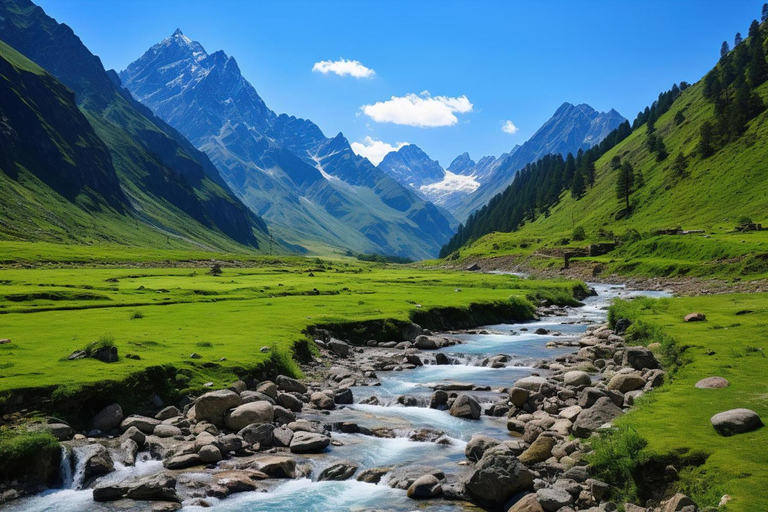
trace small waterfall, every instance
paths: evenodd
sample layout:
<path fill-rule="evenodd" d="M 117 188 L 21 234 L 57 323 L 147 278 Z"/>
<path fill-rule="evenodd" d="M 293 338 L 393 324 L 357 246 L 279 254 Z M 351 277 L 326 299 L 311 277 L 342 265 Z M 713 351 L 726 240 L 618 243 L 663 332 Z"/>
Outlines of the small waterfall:
<path fill-rule="evenodd" d="M 78 490 L 82 488 L 83 484 L 85 470 L 85 466 L 88 459 L 88 445 L 81 447 L 73 447 L 72 449 L 74 461 L 74 473 L 72 477 L 72 484 L 70 488 L 73 489 Z"/>
<path fill-rule="evenodd" d="M 73 464 L 71 450 L 62 444 L 61 449 L 60 472 L 63 489 L 71 489 L 73 486 L 73 470 L 72 468 Z"/>

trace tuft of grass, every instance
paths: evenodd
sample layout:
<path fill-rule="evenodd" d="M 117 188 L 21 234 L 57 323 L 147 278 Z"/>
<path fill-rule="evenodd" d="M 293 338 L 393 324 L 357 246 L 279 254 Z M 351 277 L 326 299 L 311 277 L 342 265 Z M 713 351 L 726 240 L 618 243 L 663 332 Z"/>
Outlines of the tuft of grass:
<path fill-rule="evenodd" d="M 131 314 L 130 319 L 134 320 L 136 319 L 140 319 L 144 318 L 144 314 L 140 311 L 135 311 Z"/>
<path fill-rule="evenodd" d="M 638 468 L 648 460 L 648 455 L 643 451 L 648 444 L 635 429 L 627 426 L 621 426 L 601 433 L 591 441 L 592 451 L 587 458 L 593 473 L 597 478 L 612 485 L 612 497 L 619 503 L 636 500 L 638 488 L 635 479 L 635 474 Z"/>
<path fill-rule="evenodd" d="M 25 476 L 29 473 L 30 469 L 42 454 L 60 451 L 59 443 L 50 432 L 29 432 L 22 427 L 16 428 L 0 427 L 0 480 L 9 481 Z"/>

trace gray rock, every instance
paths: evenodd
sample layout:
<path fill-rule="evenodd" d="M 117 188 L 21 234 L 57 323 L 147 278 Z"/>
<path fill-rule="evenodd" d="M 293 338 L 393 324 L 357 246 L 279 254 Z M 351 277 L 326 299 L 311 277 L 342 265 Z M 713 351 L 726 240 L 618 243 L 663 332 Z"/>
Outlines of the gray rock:
<path fill-rule="evenodd" d="M 139 450 L 139 447 L 137 443 L 131 439 L 126 439 L 121 442 L 120 446 L 122 453 L 121 461 L 124 465 L 129 466 L 133 466 L 135 463 L 136 457 Z"/>
<path fill-rule="evenodd" d="M 465 448 L 465 455 L 471 462 L 477 462 L 484 455 L 485 451 L 501 443 L 497 440 L 488 436 L 480 434 L 475 434 L 467 444 Z"/>
<path fill-rule="evenodd" d="M 573 497 L 566 490 L 558 488 L 551 488 L 538 490 L 536 494 L 539 502 L 543 509 L 548 512 L 556 512 L 562 508 L 571 505 L 573 502 Z"/>
<path fill-rule="evenodd" d="M 421 335 L 415 338 L 414 345 L 415 347 L 421 350 L 433 350 L 439 348 L 439 345 L 435 339 L 424 335 Z"/>
<path fill-rule="evenodd" d="M 179 435 L 181 435 L 181 430 L 177 427 L 169 425 L 160 424 L 154 427 L 153 435 L 163 438 L 167 438 Z"/>
<path fill-rule="evenodd" d="M 226 416 L 224 422 L 227 427 L 233 431 L 237 431 L 242 429 L 249 425 L 256 423 L 271 423 L 274 418 L 274 407 L 268 402 L 264 401 L 247 403 L 239 406 L 230 411 Z"/>
<path fill-rule="evenodd" d="M 297 392 L 303 394 L 307 392 L 307 387 L 303 383 L 296 379 L 282 375 L 279 375 L 276 380 L 276 384 L 279 389 L 289 392 Z"/>
<path fill-rule="evenodd" d="M 332 464 L 323 470 L 318 477 L 318 481 L 341 481 L 349 479 L 357 471 L 358 466 L 350 462 L 343 461 Z"/>
<path fill-rule="evenodd" d="M 294 435 L 290 445 L 291 452 L 298 453 L 315 453 L 323 450 L 330 445 L 330 437 L 316 433 L 298 431 L 294 433 Z"/>
<path fill-rule="evenodd" d="M 716 376 L 705 378 L 699 381 L 695 385 L 695 387 L 701 389 L 717 389 L 724 388 L 729 386 L 729 381 L 724 378 Z"/>
<path fill-rule="evenodd" d="M 544 512 L 544 510 L 539 503 L 537 498 L 537 494 L 533 493 L 531 494 L 527 494 L 518 500 L 507 512 Z"/>
<path fill-rule="evenodd" d="M 314 392 L 310 397 L 310 401 L 315 408 L 322 410 L 330 410 L 335 408 L 334 401 L 328 393 L 320 392 Z"/>
<path fill-rule="evenodd" d="M 100 444 L 91 444 L 83 447 L 79 450 L 75 452 L 76 465 L 82 465 L 83 469 L 83 482 L 87 483 L 93 478 L 107 474 L 114 471 L 114 463 L 108 450 Z"/>
<path fill-rule="evenodd" d="M 758 414 L 750 409 L 740 408 L 718 413 L 711 418 L 711 422 L 716 431 L 723 436 L 729 436 L 752 431 L 764 426 Z"/>
<path fill-rule="evenodd" d="M 331 339 L 327 344 L 328 349 L 338 356 L 344 358 L 348 357 L 350 353 L 350 349 L 349 345 L 339 340 Z"/>
<path fill-rule="evenodd" d="M 181 413 L 177 407 L 173 406 L 168 406 L 163 409 L 155 415 L 155 419 L 162 421 L 181 415 Z"/>
<path fill-rule="evenodd" d="M 436 390 L 432 395 L 430 401 L 429 407 L 433 409 L 437 409 L 446 406 L 448 399 L 448 393 L 441 390 Z"/>
<path fill-rule="evenodd" d="M 451 362 L 447 355 L 441 352 L 435 354 L 436 364 L 439 365 L 447 365 L 451 364 Z"/>
<path fill-rule="evenodd" d="M 243 446 L 243 441 L 241 437 L 237 435 L 233 434 L 228 434 L 218 438 L 218 442 L 219 448 L 222 454 L 226 454 L 230 452 L 236 452 L 240 450 Z"/>
<path fill-rule="evenodd" d="M 222 454 L 219 448 L 213 445 L 208 445 L 201 448 L 198 453 L 201 461 L 205 463 L 216 463 L 222 460 Z"/>
<path fill-rule="evenodd" d="M 293 412 L 301 412 L 303 406 L 303 402 L 290 393 L 279 393 L 277 398 L 277 402 L 282 406 L 288 409 Z"/>
<path fill-rule="evenodd" d="M 144 433 L 134 426 L 130 426 L 121 436 L 119 440 L 124 441 L 127 439 L 132 439 L 140 448 L 144 445 L 146 437 Z"/>
<path fill-rule="evenodd" d="M 202 464 L 202 459 L 198 454 L 195 453 L 191 454 L 185 454 L 173 456 L 163 462 L 165 468 L 173 470 L 178 469 L 183 469 L 200 465 Z"/>
<path fill-rule="evenodd" d="M 296 478 L 296 464 L 293 458 L 285 456 L 270 456 L 256 459 L 252 465 L 252 466 L 273 478 Z"/>
<path fill-rule="evenodd" d="M 120 405 L 116 403 L 114 403 L 107 406 L 94 416 L 93 423 L 94 428 L 102 431 L 107 432 L 119 426 L 124 417 L 123 411 Z"/>
<path fill-rule="evenodd" d="M 677 493 L 669 500 L 664 505 L 663 512 L 696 512 L 697 506 L 694 501 L 687 496 L 681 493 Z"/>
<path fill-rule="evenodd" d="M 702 313 L 689 313 L 684 317 L 684 321 L 687 322 L 693 322 L 706 321 L 706 315 Z"/>
<path fill-rule="evenodd" d="M 134 500 L 159 501 L 165 501 L 178 502 L 179 500 L 175 492 L 176 483 L 176 479 L 171 475 L 164 473 L 161 473 L 141 478 L 130 485 L 126 493 L 126 498 Z"/>
<path fill-rule="evenodd" d="M 289 447 L 292 440 L 294 434 L 292 430 L 284 426 L 279 428 L 274 429 L 273 434 L 273 444 L 276 446 Z"/>
<path fill-rule="evenodd" d="M 335 393 L 334 398 L 334 402 L 337 404 L 352 404 L 354 400 L 352 391 L 348 387 L 343 389 L 339 390 Z"/>
<path fill-rule="evenodd" d="M 551 383 L 545 377 L 530 376 L 518 380 L 514 383 L 514 387 L 521 388 L 531 392 L 537 392 L 546 395 L 554 389 Z"/>
<path fill-rule="evenodd" d="M 578 437 L 585 438 L 589 436 L 602 425 L 611 421 L 623 413 L 622 409 L 618 407 L 608 397 L 604 397 L 597 400 L 593 406 L 581 412 L 573 425 L 573 434 Z"/>
<path fill-rule="evenodd" d="M 407 490 L 416 480 L 425 475 L 433 475 L 439 480 L 445 479 L 445 473 L 441 470 L 426 466 L 417 465 L 413 466 L 404 466 L 393 469 L 390 473 L 388 483 L 389 487 L 405 490 Z"/>
<path fill-rule="evenodd" d="M 407 496 L 412 499 L 427 499 L 435 497 L 442 494 L 442 488 L 439 480 L 433 474 L 428 474 L 420 477 L 413 482 L 407 489 Z"/>
<path fill-rule="evenodd" d="M 136 415 L 132 415 L 125 418 L 120 424 L 120 426 L 123 431 L 127 431 L 131 427 L 135 427 L 142 432 L 146 434 L 153 434 L 155 427 L 161 423 L 159 420 L 143 416 Z"/>
<path fill-rule="evenodd" d="M 273 435 L 275 428 L 271 423 L 250 424 L 238 432 L 238 434 L 248 445 L 253 445 L 258 444 L 262 446 L 273 446 Z"/>
<path fill-rule="evenodd" d="M 533 477 L 530 471 L 506 448 L 501 445 L 487 450 L 475 466 L 475 470 L 466 484 L 466 490 L 477 502 L 484 506 L 496 508 L 500 507 L 509 501 L 516 494 L 533 489 Z"/>
<path fill-rule="evenodd" d="M 647 348 L 640 346 L 635 346 L 633 347 L 626 347 L 624 351 L 623 366 L 631 367 L 637 370 L 650 369 L 655 369 L 660 368 L 660 364 L 652 352 Z"/>
<path fill-rule="evenodd" d="M 242 401 L 239 395 L 233 391 L 228 390 L 219 390 L 210 392 L 203 395 L 198 398 L 194 406 L 195 418 L 198 422 L 203 421 L 208 421 L 216 425 L 221 425 L 228 411 L 241 405 Z"/>
<path fill-rule="evenodd" d="M 465 394 L 460 394 L 454 401 L 450 409 L 450 415 L 457 417 L 471 419 L 479 419 L 481 415 L 482 411 L 480 404 L 472 396 Z"/>
<path fill-rule="evenodd" d="M 383 467 L 371 468 L 364 470 L 358 475 L 357 480 L 363 482 L 375 484 L 378 484 L 384 476 L 392 470 L 392 466 Z"/>
<path fill-rule="evenodd" d="M 277 399 L 278 393 L 276 384 L 271 381 L 264 381 L 260 382 L 256 388 L 256 392 L 257 391 L 266 395 L 270 397 L 274 400 Z"/>
<path fill-rule="evenodd" d="M 623 393 L 640 389 L 645 386 L 646 382 L 640 374 L 621 374 L 621 373 L 613 376 L 608 384 L 608 389 L 617 391 Z"/>
<path fill-rule="evenodd" d="M 564 383 L 566 386 L 581 387 L 591 386 L 591 377 L 586 372 L 574 370 L 569 372 L 565 373 L 564 378 Z"/>

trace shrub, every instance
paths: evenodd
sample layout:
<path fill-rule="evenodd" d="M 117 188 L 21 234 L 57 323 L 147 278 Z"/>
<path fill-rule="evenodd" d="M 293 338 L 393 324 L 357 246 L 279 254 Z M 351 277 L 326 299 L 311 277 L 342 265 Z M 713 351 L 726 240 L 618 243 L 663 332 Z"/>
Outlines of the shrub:
<path fill-rule="evenodd" d="M 133 312 L 130 318 L 131 319 L 140 319 L 144 318 L 144 314 L 143 313 L 139 311 L 134 311 L 136 312 Z"/>
<path fill-rule="evenodd" d="M 573 229 L 572 238 L 575 241 L 582 241 L 586 239 L 586 234 L 585 229 L 581 226 L 579 226 Z"/>
<path fill-rule="evenodd" d="M 209 274 L 213 276 L 218 276 L 222 274 L 222 269 L 220 264 L 217 263 L 213 265 L 209 271 Z"/>
<path fill-rule="evenodd" d="M 642 438 L 636 430 L 626 426 L 621 426 L 602 433 L 591 441 L 593 451 L 588 455 L 587 459 L 595 476 L 600 480 L 611 483 L 614 487 L 612 491 L 614 496 L 622 501 L 635 501 L 637 494 L 637 486 L 634 479 L 634 475 L 638 467 L 648 460 L 648 455 L 643 451 L 647 444 L 646 440 Z"/>

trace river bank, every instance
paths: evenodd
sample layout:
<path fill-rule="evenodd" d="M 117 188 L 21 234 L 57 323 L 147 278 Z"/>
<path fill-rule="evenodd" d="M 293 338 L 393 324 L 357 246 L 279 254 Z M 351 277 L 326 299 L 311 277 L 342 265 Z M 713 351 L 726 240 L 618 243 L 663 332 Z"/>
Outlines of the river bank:
<path fill-rule="evenodd" d="M 420 333 L 408 341 L 370 342 L 371 347 L 354 347 L 326 336 L 319 341 L 321 355 L 304 368 L 308 380 L 240 383 L 230 391 L 213 392 L 196 403 L 158 413 L 166 419 L 124 418 L 113 432 L 143 430 L 144 441 L 134 449 L 126 434 L 104 444 L 116 470 L 91 483 L 90 458 L 81 452 L 91 444 L 82 439 L 71 442 L 73 455 L 64 458 L 65 465 L 73 464 L 72 490 L 54 491 L 17 504 L 38 511 L 66 496 L 73 506 L 84 505 L 113 510 L 129 496 L 138 496 L 133 487 L 169 489 L 171 480 L 157 480 L 161 474 L 173 479 L 172 503 L 162 507 L 214 505 L 227 511 L 261 506 L 277 509 L 301 502 L 299 509 L 316 510 L 335 502 L 337 508 L 374 506 L 384 501 L 386 510 L 408 510 L 413 507 L 406 491 L 423 476 L 436 509 L 465 507 L 464 499 L 497 509 L 521 490 L 540 491 L 545 501 L 552 495 L 581 511 L 608 502 L 605 487 L 586 478 L 586 443 L 569 440 L 575 425 L 585 435 L 631 405 L 641 389 L 657 386 L 664 375 L 658 369 L 642 371 L 624 365 L 622 339 L 599 324 L 605 319 L 606 298 L 627 293 L 619 288 L 601 287 L 602 295 L 578 309 L 547 308 L 538 310 L 543 317 L 533 323 L 495 326 L 480 330 L 435 335 Z M 520 464 L 521 489 L 492 485 L 487 489 L 471 485 L 484 451 L 495 447 L 484 463 L 489 465 L 481 475 L 504 480 L 493 464 L 511 457 L 528 461 Z M 232 428 L 241 415 L 250 421 L 271 408 L 271 419 L 248 431 Z M 225 404 L 213 417 L 197 414 L 200 401 Z M 610 384 L 618 374 L 620 381 L 633 381 L 637 389 L 627 390 L 627 384 Z M 120 453 L 139 453 L 131 467 Z M 93 501 L 95 484 L 95 497 L 120 500 L 112 505 Z M 151 508 L 159 505 L 138 501 L 130 506 Z M 290 484 L 269 476 L 292 476 Z M 568 480 L 570 501 L 561 491 Z M 150 482 L 140 480 L 147 473 L 156 474 Z M 410 494 L 425 492 L 420 483 Z M 341 492 L 349 501 L 339 502 Z M 249 491 L 273 490 L 264 494 Z"/>

